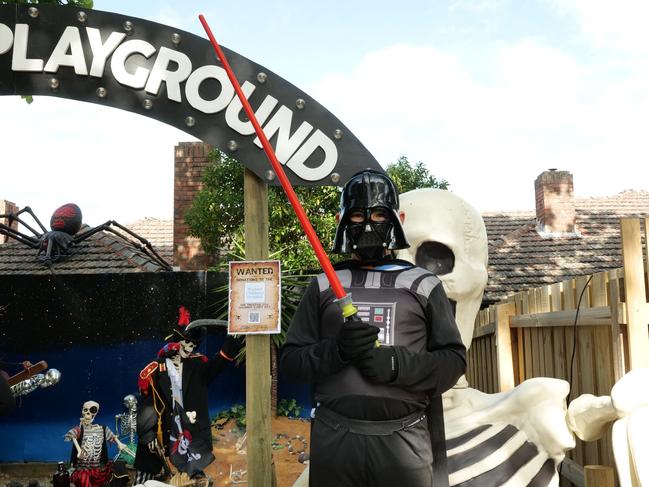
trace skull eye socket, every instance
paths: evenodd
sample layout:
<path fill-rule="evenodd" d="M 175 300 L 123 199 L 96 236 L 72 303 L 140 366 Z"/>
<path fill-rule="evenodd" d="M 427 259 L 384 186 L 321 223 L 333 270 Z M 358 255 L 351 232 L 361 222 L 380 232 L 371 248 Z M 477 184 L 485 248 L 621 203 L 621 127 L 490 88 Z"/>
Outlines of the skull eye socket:
<path fill-rule="evenodd" d="M 453 252 L 450 248 L 438 242 L 429 242 L 423 243 L 418 247 L 415 258 L 415 263 L 419 266 L 424 268 L 437 275 L 442 275 L 447 274 L 453 271 L 455 261 Z"/>
<path fill-rule="evenodd" d="M 85 413 L 89 412 L 92 414 L 96 414 L 98 410 L 99 409 L 95 406 L 91 406 L 90 408 L 83 408 L 83 412 Z"/>

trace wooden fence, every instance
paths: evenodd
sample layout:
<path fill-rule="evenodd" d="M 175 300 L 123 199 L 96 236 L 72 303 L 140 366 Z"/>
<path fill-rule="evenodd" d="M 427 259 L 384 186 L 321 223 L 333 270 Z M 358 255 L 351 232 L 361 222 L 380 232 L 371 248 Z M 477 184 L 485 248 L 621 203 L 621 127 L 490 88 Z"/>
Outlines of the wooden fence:
<path fill-rule="evenodd" d="M 467 378 L 471 387 L 490 393 L 509 390 L 524 380 L 534 377 L 552 377 L 571 381 L 569 401 L 582 394 L 609 395 L 613 384 L 632 368 L 649 367 L 649 305 L 647 297 L 646 270 L 641 231 L 641 219 L 621 219 L 621 231 L 623 258 L 623 268 L 581 277 L 521 292 L 480 312 L 477 318 L 472 344 L 468 352 Z M 614 466 L 609 433 L 597 442 L 577 442 L 577 447 L 568 455 L 578 466 L 597 465 Z M 649 218 L 644 221 L 645 232 L 649 225 Z"/>

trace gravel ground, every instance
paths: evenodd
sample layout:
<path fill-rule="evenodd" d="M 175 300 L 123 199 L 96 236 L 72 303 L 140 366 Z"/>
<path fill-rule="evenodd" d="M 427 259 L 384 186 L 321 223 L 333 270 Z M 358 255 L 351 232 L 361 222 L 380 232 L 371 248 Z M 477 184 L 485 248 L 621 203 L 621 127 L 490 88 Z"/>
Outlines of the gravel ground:
<path fill-rule="evenodd" d="M 52 487 L 52 476 L 46 477 L 41 474 L 40 476 L 15 476 L 8 474 L 0 473 L 0 487 Z"/>

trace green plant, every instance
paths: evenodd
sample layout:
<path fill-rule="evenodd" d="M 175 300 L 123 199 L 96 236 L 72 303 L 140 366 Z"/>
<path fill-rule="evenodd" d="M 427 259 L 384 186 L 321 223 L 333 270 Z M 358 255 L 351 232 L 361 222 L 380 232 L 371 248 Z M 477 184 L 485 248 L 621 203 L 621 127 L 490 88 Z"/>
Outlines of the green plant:
<path fill-rule="evenodd" d="M 221 260 L 230 252 L 239 252 L 243 241 L 244 201 L 243 195 L 244 165 L 216 149 L 210 153 L 210 164 L 204 168 L 202 189 L 197 193 L 191 208 L 184 216 L 192 236 L 200 238 L 203 249 Z M 269 230 L 269 247 L 271 252 L 279 255 L 286 268 L 305 270 L 319 269 L 320 265 L 291 206 L 287 203 L 286 196 L 281 188 L 272 186 L 268 188 Z M 336 226 L 335 215 L 339 208 L 340 189 L 332 186 L 299 186 L 294 189 L 324 247 L 330 247 L 335 235 Z M 386 172 L 394 181 L 400 192 L 427 187 L 447 189 L 449 183 L 445 180 L 435 178 L 421 161 L 413 165 L 405 156 L 401 156 L 397 162 L 387 165 Z M 329 255 L 333 263 L 344 259 L 339 255 Z"/>
<path fill-rule="evenodd" d="M 218 420 L 225 419 L 235 419 L 236 428 L 241 431 L 246 431 L 246 410 L 245 405 L 240 404 L 236 404 L 229 408 L 219 412 L 212 420 L 212 425 L 216 424 Z"/>
<path fill-rule="evenodd" d="M 296 399 L 281 399 L 278 404 L 277 409 L 277 416 L 295 417 L 295 418 L 299 417 L 302 410 L 302 407 L 298 405 Z"/>

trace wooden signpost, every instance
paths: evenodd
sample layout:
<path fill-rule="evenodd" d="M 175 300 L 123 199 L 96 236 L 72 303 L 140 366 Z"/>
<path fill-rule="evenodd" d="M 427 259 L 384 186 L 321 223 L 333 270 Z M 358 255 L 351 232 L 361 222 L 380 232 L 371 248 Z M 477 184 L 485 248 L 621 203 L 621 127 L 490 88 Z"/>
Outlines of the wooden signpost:
<path fill-rule="evenodd" d="M 277 485 L 272 462 L 271 435 L 271 404 L 270 336 L 266 334 L 254 334 L 246 336 L 246 405 L 248 486 L 253 487 L 267 487 Z M 245 256 L 247 260 L 267 260 L 269 250 L 268 236 L 269 232 L 268 193 L 267 185 L 250 170 L 246 168 L 244 176 L 244 210 Z"/>

